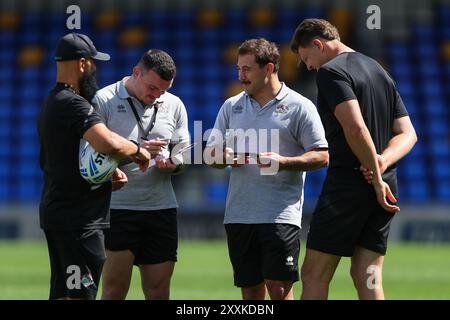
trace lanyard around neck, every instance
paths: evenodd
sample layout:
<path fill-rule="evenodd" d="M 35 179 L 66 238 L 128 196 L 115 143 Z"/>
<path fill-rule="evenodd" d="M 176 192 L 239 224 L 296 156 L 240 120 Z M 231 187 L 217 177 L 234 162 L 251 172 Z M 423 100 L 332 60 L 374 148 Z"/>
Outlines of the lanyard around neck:
<path fill-rule="evenodd" d="M 154 111 L 149 125 L 147 129 L 148 130 L 145 130 L 140 117 L 139 116 L 132 100 L 131 97 L 128 97 L 127 100 L 132 110 L 138 125 L 141 130 L 143 135 L 141 136 L 146 137 L 153 128 L 156 122 L 156 117 L 158 109 L 157 104 L 158 106 L 158 102 L 155 103 L 153 107 L 154 107 Z"/>

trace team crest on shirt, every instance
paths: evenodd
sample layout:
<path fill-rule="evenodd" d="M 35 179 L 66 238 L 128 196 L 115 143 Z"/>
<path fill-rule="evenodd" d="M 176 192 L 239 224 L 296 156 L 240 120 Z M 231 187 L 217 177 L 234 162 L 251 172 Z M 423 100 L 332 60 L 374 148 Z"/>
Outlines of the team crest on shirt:
<path fill-rule="evenodd" d="M 242 113 L 243 111 L 243 106 L 239 105 L 235 105 L 234 107 L 233 105 L 233 113 Z"/>
<path fill-rule="evenodd" d="M 278 105 L 275 110 L 274 113 L 279 114 L 285 114 L 289 111 L 289 107 L 286 105 Z"/>
<path fill-rule="evenodd" d="M 117 112 L 127 113 L 126 112 L 126 107 L 123 105 L 121 104 L 117 106 Z"/>

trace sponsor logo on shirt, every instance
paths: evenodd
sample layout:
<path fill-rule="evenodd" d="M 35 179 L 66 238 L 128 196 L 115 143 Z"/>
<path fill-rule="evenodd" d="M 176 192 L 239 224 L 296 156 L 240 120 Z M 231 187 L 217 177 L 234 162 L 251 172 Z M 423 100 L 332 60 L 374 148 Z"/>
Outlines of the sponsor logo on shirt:
<path fill-rule="evenodd" d="M 275 113 L 278 114 L 285 114 L 289 111 L 289 107 L 286 105 L 278 105 L 275 110 Z"/>
<path fill-rule="evenodd" d="M 286 260 L 285 265 L 288 266 L 293 266 L 294 264 L 293 262 L 294 260 L 292 256 L 288 256 L 287 258 L 286 256 Z"/>
<path fill-rule="evenodd" d="M 234 107 L 233 105 L 233 113 L 242 113 L 243 111 L 243 106 L 239 105 L 235 105 Z"/>
<path fill-rule="evenodd" d="M 117 112 L 127 113 L 126 112 L 126 108 L 125 106 L 120 104 L 120 105 L 117 106 Z"/>

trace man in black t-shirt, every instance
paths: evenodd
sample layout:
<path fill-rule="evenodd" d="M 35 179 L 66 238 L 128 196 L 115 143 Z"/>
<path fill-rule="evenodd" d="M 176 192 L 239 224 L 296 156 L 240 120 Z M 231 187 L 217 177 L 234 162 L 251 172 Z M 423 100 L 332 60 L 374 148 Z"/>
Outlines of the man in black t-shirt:
<path fill-rule="evenodd" d="M 297 27 L 291 42 L 291 48 L 308 68 L 317 70 L 318 110 L 324 125 L 329 146 L 330 163 L 325 182 L 313 215 L 308 236 L 306 256 L 302 267 L 303 299 L 327 299 L 330 282 L 342 255 L 351 257 L 351 274 L 360 299 L 384 299 L 384 294 L 381 281 L 384 256 L 386 252 L 390 223 L 394 214 L 401 210 L 395 205 L 397 192 L 396 173 L 396 162 L 406 155 L 416 143 L 417 138 L 405 107 L 390 76 L 375 60 L 353 50 L 340 42 L 338 31 L 327 21 L 319 19 L 306 19 Z"/>
<path fill-rule="evenodd" d="M 150 158 L 150 154 L 134 142 L 127 140 L 107 129 L 89 102 L 97 90 L 95 74 L 96 69 L 94 60 L 109 60 L 109 55 L 97 51 L 89 38 L 81 34 L 72 33 L 60 38 L 56 49 L 57 73 L 57 83 L 47 98 L 38 119 L 38 127 L 40 142 L 40 166 L 44 173 L 44 186 L 40 203 L 40 224 L 46 236 L 50 258 L 51 278 L 50 299 L 95 299 L 105 254 L 102 229 L 109 227 L 109 206 L 112 187 L 111 181 L 100 185 L 91 185 L 82 178 L 79 171 L 79 150 L 81 138 L 87 140 L 96 151 L 113 156 L 118 159 L 129 157 L 140 165 L 142 171 L 147 168 Z M 126 178 L 118 170 L 113 177 L 117 188 L 127 182 Z"/>

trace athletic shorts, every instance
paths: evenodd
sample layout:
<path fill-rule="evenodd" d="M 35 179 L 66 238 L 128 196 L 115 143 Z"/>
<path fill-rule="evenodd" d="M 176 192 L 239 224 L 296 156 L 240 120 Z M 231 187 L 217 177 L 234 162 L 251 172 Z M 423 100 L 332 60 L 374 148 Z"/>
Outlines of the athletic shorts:
<path fill-rule="evenodd" d="M 93 230 L 44 230 L 47 242 L 50 260 L 51 274 L 51 283 L 49 299 L 58 299 L 67 297 L 78 299 L 82 299 L 95 300 L 97 292 L 103 264 L 106 258 L 105 253 L 103 230 L 99 229 Z"/>
<path fill-rule="evenodd" d="M 346 171 L 332 172 L 328 173 L 316 207 L 313 213 L 307 240 L 307 248 L 339 256 L 351 257 L 357 245 L 385 256 L 387 248 L 387 241 L 393 214 L 386 211 L 378 204 L 373 187 L 366 182 L 360 170 L 350 169 Z M 393 194 L 397 199 L 397 187 L 396 172 L 392 171 L 382 176 L 383 180 L 389 185 Z"/>
<path fill-rule="evenodd" d="M 234 273 L 234 284 L 238 287 L 250 287 L 255 286 L 261 283 L 265 280 L 286 281 L 290 281 L 294 282 L 299 280 L 298 261 L 300 249 L 300 230 L 297 226 L 289 224 L 225 224 L 229 253 Z"/>
<path fill-rule="evenodd" d="M 105 244 L 107 249 L 111 251 L 117 251 L 130 250 L 135 256 L 134 265 L 149 264 L 157 264 L 169 261 L 177 261 L 178 232 L 177 229 L 177 210 L 174 208 L 160 210 L 142 211 L 115 209 L 111 209 L 110 229 L 105 229 Z"/>

